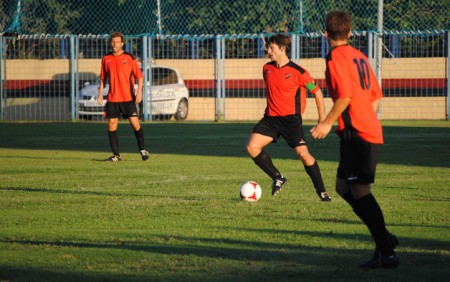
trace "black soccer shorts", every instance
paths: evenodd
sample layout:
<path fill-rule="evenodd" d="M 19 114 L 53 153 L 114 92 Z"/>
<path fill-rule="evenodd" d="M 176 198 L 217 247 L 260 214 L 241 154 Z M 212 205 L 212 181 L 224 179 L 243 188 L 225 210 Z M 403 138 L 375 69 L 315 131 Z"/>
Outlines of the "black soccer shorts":
<path fill-rule="evenodd" d="M 283 138 L 292 149 L 299 146 L 306 145 L 305 135 L 302 126 L 302 117 L 299 115 L 290 115 L 288 116 L 264 116 L 253 129 L 252 133 L 256 133 L 273 138 L 273 142 L 276 143 L 278 138 L 282 136 Z"/>
<path fill-rule="evenodd" d="M 121 116 L 126 119 L 130 117 L 138 117 L 138 113 L 136 104 L 132 101 L 127 101 L 129 102 L 108 102 L 106 103 L 104 111 L 105 111 L 105 116 L 108 118 L 118 118 Z"/>
<path fill-rule="evenodd" d="M 344 129 L 340 134 L 341 141 L 340 142 L 340 160 L 337 173 L 337 178 L 345 179 L 350 183 L 362 183 L 360 184 L 374 183 L 378 158 L 378 152 L 381 145 L 368 142 L 361 138 L 354 129 L 350 128 L 351 129 Z"/>

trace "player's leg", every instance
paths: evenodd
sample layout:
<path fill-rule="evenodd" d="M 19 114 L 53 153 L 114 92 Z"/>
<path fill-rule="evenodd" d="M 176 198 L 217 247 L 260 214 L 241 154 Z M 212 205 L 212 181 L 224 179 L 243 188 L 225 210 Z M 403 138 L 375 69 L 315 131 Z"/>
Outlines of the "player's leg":
<path fill-rule="evenodd" d="M 108 134 L 110 147 L 113 154 L 113 156 L 112 156 L 105 161 L 108 161 L 113 162 L 120 161 L 121 159 L 119 150 L 118 131 L 117 133 L 118 125 L 118 118 L 108 118 Z"/>
<path fill-rule="evenodd" d="M 360 215 L 356 205 L 356 201 L 352 194 L 351 190 L 351 186 L 346 179 L 340 178 L 336 178 L 336 191 L 352 208 L 355 214 L 362 220 L 364 219 L 360 216 Z"/>
<path fill-rule="evenodd" d="M 251 133 L 248 139 L 246 146 L 246 150 L 257 166 L 261 168 L 267 175 L 273 179 L 281 175 L 278 170 L 274 165 L 270 157 L 264 149 L 264 147 L 271 143 L 273 140 L 273 138 L 257 133 Z"/>
<path fill-rule="evenodd" d="M 305 143 L 300 143 L 300 145 L 294 148 L 295 152 L 297 156 L 303 164 L 306 171 L 312 181 L 317 194 L 320 197 L 321 201 L 332 201 L 326 190 L 321 173 L 320 168 L 317 162 L 314 157 L 310 154 L 308 148 Z"/>
<path fill-rule="evenodd" d="M 341 136 L 341 142 L 340 161 L 337 175 L 336 190 L 353 209 L 356 215 L 359 216 L 368 228 L 376 244 L 376 249 L 374 257 L 360 266 L 366 268 L 389 267 L 393 267 L 397 266 L 399 262 L 394 250 L 395 245 L 392 241 L 392 235 L 386 230 L 384 218 L 382 211 L 371 191 L 370 183 L 374 183 L 378 154 L 378 149 L 379 145 L 369 143 L 359 137 L 359 135 L 353 130 L 345 130 Z"/>
<path fill-rule="evenodd" d="M 140 125 L 138 117 L 133 116 L 129 118 L 129 121 L 132 127 L 133 127 L 134 133 L 137 143 L 138 148 L 141 155 L 142 160 L 144 160 L 144 161 L 149 159 L 149 155 L 148 151 L 145 150 L 144 137 L 143 129 Z"/>
<path fill-rule="evenodd" d="M 317 194 L 322 201 L 331 201 L 331 199 L 326 191 L 319 166 L 316 160 L 310 153 L 307 146 L 305 137 L 302 125 L 302 120 L 301 116 L 295 115 L 282 118 L 281 130 L 280 128 L 281 134 L 291 148 L 293 148 L 297 156 L 304 166 L 304 167 L 312 182 Z"/>
<path fill-rule="evenodd" d="M 279 171 L 274 165 L 271 158 L 264 149 L 264 147 L 273 142 L 274 138 L 270 136 L 259 133 L 257 131 L 265 132 L 263 128 L 261 131 L 262 126 L 260 121 L 260 124 L 256 126 L 254 130 L 250 135 L 247 142 L 246 147 L 247 152 L 253 160 L 255 164 L 263 170 L 268 176 L 272 178 L 273 182 L 272 187 L 272 195 L 277 194 L 281 189 L 283 185 L 288 181 L 283 177 Z"/>
<path fill-rule="evenodd" d="M 142 160 L 146 161 L 147 160 L 149 159 L 149 154 L 147 150 L 145 150 L 144 135 L 143 130 L 139 122 L 139 118 L 137 112 L 137 107 L 135 103 L 133 102 L 127 102 L 124 106 L 124 114 L 128 119 L 128 120 L 134 131 L 135 139 L 136 137 L 137 144 Z"/>
<path fill-rule="evenodd" d="M 361 264 L 361 267 L 366 268 L 391 267 L 395 267 L 400 263 L 394 251 L 394 246 L 391 238 L 386 229 L 383 213 L 373 194 L 371 193 L 370 184 L 351 184 L 351 192 L 355 200 L 356 207 L 359 215 L 368 228 L 376 244 L 376 252 L 379 251 L 378 258 L 374 257 L 367 262 Z"/>
<path fill-rule="evenodd" d="M 366 226 L 370 226 L 371 222 L 366 222 L 366 217 L 364 214 L 365 207 L 364 209 L 359 208 L 361 202 L 358 202 L 352 194 L 352 190 L 358 190 L 354 193 L 359 200 L 370 193 L 364 189 L 351 189 L 351 186 L 346 179 L 338 178 L 336 180 L 336 191 L 352 208 L 355 214 L 363 221 Z M 380 249 L 377 244 L 377 246 L 375 249 L 374 254 L 371 259 L 360 265 L 364 268 L 379 264 L 380 256 Z M 386 228 L 385 232 L 386 232 L 390 245 L 394 248 L 399 244 L 397 237 L 393 234 L 389 233 Z"/>
<path fill-rule="evenodd" d="M 105 106 L 105 113 L 108 120 L 108 135 L 110 147 L 113 154 L 110 158 L 106 159 L 107 162 L 116 162 L 121 160 L 119 149 L 118 134 L 117 130 L 118 128 L 118 118 L 120 114 L 120 109 L 117 103 L 111 102 L 107 102 Z"/>
<path fill-rule="evenodd" d="M 144 136 L 142 127 L 141 127 L 139 122 L 138 117 L 129 117 L 128 120 L 133 129 L 135 137 L 136 137 L 137 143 L 139 150 L 145 150 L 144 141 Z"/>

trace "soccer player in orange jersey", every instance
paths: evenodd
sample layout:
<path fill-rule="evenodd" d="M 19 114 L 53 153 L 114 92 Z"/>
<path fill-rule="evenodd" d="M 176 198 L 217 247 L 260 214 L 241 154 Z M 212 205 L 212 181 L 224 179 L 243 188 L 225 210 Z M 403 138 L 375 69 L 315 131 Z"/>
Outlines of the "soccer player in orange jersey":
<path fill-rule="evenodd" d="M 314 94 L 320 121 L 325 117 L 325 107 L 322 93 L 319 87 L 315 85 L 314 80 L 306 70 L 293 62 L 289 58 L 291 43 L 290 36 L 283 34 L 278 34 L 269 38 L 268 52 L 271 62 L 266 63 L 263 68 L 263 75 L 266 86 L 266 93 L 267 105 L 264 116 L 254 128 L 249 137 L 246 147 L 247 151 L 255 163 L 273 180 L 272 189 L 272 195 L 276 195 L 281 189 L 287 180 L 274 165 L 270 157 L 263 148 L 276 141 L 281 135 L 294 151 L 303 164 L 306 171 L 312 181 L 318 195 L 322 201 L 330 201 L 331 199 L 326 191 L 318 164 L 314 157 L 309 153 L 302 125 L 302 118 L 306 105 L 306 90 Z"/>
<path fill-rule="evenodd" d="M 142 100 L 143 80 L 143 74 L 134 56 L 123 50 L 124 42 L 124 34 L 117 32 L 111 33 L 111 42 L 112 52 L 105 55 L 102 60 L 100 75 L 100 83 L 99 92 L 97 100 L 101 106 L 103 103 L 103 91 L 106 81 L 109 80 L 109 89 L 107 97 L 107 102 L 105 106 L 105 114 L 108 119 L 108 129 L 109 141 L 113 156 L 107 159 L 108 162 L 116 162 L 122 160 L 119 151 L 118 135 L 117 131 L 118 127 L 118 121 L 120 116 L 129 120 L 130 125 L 132 126 L 142 160 L 146 161 L 149 157 L 149 153 L 145 150 L 144 143 L 144 134 L 139 122 L 137 106 Z M 135 79 L 138 79 L 138 86 L 137 93 L 135 93 Z"/>
<path fill-rule="evenodd" d="M 352 21 L 350 15 L 343 11 L 334 11 L 327 14 L 325 26 L 327 39 L 331 49 L 326 59 L 326 80 L 328 89 L 334 103 L 332 108 L 324 120 L 310 130 L 312 137 L 316 139 L 324 139 L 330 131 L 334 122 L 338 121 L 337 133 L 340 138 L 340 160 L 337 173 L 336 186 L 336 191 L 352 207 L 354 212 L 367 226 L 376 244 L 375 253 L 371 260 L 359 265 L 363 268 L 396 267 L 400 262 L 393 249 L 399 244 L 397 238 L 386 230 L 384 218 L 382 211 L 371 191 L 371 183 L 374 183 L 379 148 L 383 142 L 382 127 L 376 113 L 380 100 L 383 95 L 367 57 L 358 50 L 349 45 L 348 40 L 351 35 Z"/>

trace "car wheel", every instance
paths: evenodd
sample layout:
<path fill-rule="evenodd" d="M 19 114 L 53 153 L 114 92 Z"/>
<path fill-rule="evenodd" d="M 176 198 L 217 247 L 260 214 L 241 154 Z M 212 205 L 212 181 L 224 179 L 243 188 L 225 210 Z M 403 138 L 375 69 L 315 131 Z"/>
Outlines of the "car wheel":
<path fill-rule="evenodd" d="M 174 116 L 176 120 L 184 120 L 187 118 L 188 112 L 188 100 L 186 99 L 181 99 L 178 105 L 177 110 L 177 111 Z"/>

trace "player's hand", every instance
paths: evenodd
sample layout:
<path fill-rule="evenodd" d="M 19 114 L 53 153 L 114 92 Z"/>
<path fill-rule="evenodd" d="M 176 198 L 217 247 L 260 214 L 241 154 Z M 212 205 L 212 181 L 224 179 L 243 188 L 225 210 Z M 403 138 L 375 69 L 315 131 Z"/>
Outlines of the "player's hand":
<path fill-rule="evenodd" d="M 136 97 L 135 102 L 135 104 L 137 104 L 141 103 L 142 99 L 142 93 L 140 96 L 139 93 Z"/>
<path fill-rule="evenodd" d="M 97 100 L 97 101 L 99 105 L 103 105 L 103 96 L 102 95 L 98 95 Z"/>
<path fill-rule="evenodd" d="M 311 135 L 313 139 L 324 139 L 328 134 L 331 131 L 332 125 L 329 124 L 324 122 L 320 122 L 320 123 L 313 127 L 310 131 Z"/>

